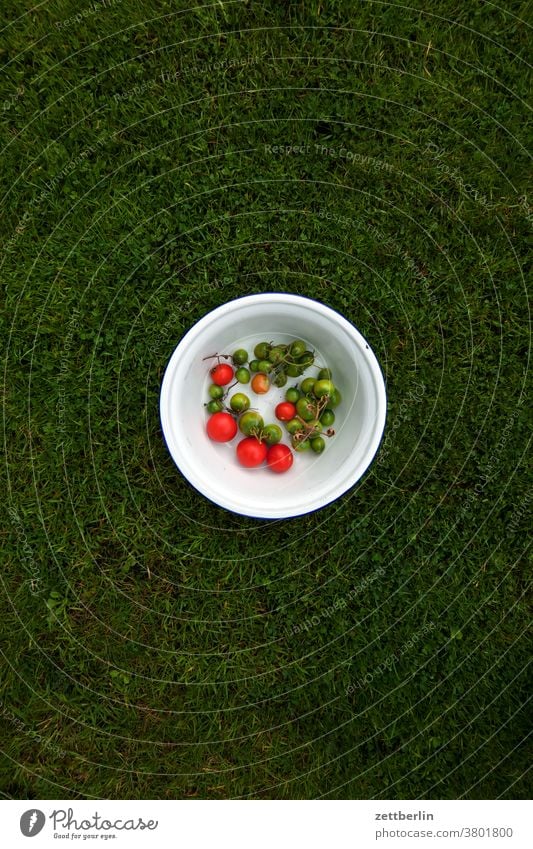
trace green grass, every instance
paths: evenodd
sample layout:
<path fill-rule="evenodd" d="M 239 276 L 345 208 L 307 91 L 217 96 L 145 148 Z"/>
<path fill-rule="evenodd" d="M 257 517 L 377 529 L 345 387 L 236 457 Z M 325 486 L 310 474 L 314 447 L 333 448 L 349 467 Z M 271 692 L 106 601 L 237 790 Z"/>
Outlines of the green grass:
<path fill-rule="evenodd" d="M 92 3 L 3 1 L 1 120 L 3 181 L 1 326 L 5 347 L 2 579 L 1 791 L 5 797 L 54 798 L 457 798 L 527 798 L 527 536 L 531 490 L 526 468 L 529 319 L 525 269 L 532 210 L 528 198 L 526 3 L 432 3 L 327 2 L 219 3 L 186 11 L 169 2 Z M 376 461 L 354 489 L 322 511 L 291 521 L 261 522 L 227 513 L 198 495 L 182 478 L 166 453 L 158 420 L 158 395 L 165 364 L 183 333 L 207 311 L 236 296 L 271 290 L 295 292 L 319 299 L 345 314 L 369 340 L 384 368 L 389 400 L 386 437 Z M 272 145 L 297 146 L 300 150 L 274 154 Z"/>

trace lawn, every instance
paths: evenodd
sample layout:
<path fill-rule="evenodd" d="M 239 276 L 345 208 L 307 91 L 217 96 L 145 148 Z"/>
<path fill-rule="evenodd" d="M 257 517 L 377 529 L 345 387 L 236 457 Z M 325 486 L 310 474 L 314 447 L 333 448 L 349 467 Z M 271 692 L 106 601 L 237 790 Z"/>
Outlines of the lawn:
<path fill-rule="evenodd" d="M 528 199 L 528 31 L 525 2 L 398 3 L 339 0 L 179 3 L 164 0 L 3 1 L 1 31 L 2 250 L 3 436 L 1 743 L 0 791 L 4 798 L 526 798 L 528 794 L 528 562 L 531 486 L 527 471 L 529 318 L 526 270 L 533 210 Z M 180 476 L 162 440 L 157 404 L 164 367 L 181 336 L 207 311 L 237 296 L 267 291 L 293 292 L 315 298 L 343 313 L 366 337 L 381 363 L 389 395 L 386 432 L 376 460 L 356 486 L 329 507 L 297 519 L 267 522 L 231 514 L 204 499 Z"/>

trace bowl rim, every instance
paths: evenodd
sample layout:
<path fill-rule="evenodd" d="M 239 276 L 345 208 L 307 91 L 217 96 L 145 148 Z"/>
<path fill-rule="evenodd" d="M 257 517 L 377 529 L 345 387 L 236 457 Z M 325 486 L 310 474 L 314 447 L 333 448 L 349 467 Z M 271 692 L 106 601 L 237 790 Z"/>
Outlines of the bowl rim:
<path fill-rule="evenodd" d="M 385 382 L 381 368 L 372 348 L 357 328 L 340 313 L 320 301 L 304 296 L 281 292 L 267 292 L 243 296 L 224 303 L 205 314 L 183 335 L 169 358 L 161 383 L 159 407 L 160 421 L 164 442 L 169 453 L 178 470 L 194 489 L 216 505 L 238 515 L 267 520 L 288 519 L 312 513 L 334 502 L 354 486 L 363 476 L 372 463 L 383 437 L 387 410 L 387 398 Z M 181 456 L 169 436 L 172 432 L 170 416 L 171 379 L 184 350 L 208 327 L 222 316 L 248 306 L 267 302 L 271 305 L 277 301 L 281 304 L 305 307 L 328 317 L 342 327 L 360 349 L 367 362 L 376 391 L 377 411 L 373 434 L 360 461 L 335 489 L 317 499 L 308 509 L 293 510 L 269 508 L 268 512 L 252 508 L 240 509 L 231 497 L 226 500 L 217 493 L 216 496 L 195 477 L 180 464 Z"/>

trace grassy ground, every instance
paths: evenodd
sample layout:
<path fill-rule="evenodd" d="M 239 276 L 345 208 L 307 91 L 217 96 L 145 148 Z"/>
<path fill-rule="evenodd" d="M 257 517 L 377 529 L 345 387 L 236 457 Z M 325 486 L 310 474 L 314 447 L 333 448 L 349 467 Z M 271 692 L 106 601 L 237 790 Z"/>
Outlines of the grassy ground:
<path fill-rule="evenodd" d="M 526 193 L 526 4 L 454 3 L 307 2 L 227 2 L 193 8 L 172 2 L 44 2 L 4 0 L 0 40 L 3 201 L 1 262 L 5 304 L 0 317 L 5 353 L 2 578 L 1 790 L 5 797 L 510 798 L 528 796 L 526 605 L 529 487 L 524 457 L 529 433 L 525 400 L 529 338 L 524 266 L 532 212 Z M 359 327 L 377 353 L 386 377 L 389 400 L 387 435 L 375 464 L 353 490 L 325 509 L 295 521 L 260 522 L 227 513 L 200 497 L 180 476 L 165 450 L 158 421 L 158 394 L 165 365 L 180 336 L 205 312 L 235 296 L 270 290 L 303 293 L 337 308 Z"/>

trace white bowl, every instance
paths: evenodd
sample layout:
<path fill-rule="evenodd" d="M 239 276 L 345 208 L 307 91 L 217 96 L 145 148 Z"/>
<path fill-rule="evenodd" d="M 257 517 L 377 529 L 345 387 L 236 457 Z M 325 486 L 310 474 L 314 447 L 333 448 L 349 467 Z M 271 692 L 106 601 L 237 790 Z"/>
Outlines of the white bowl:
<path fill-rule="evenodd" d="M 171 456 L 185 478 L 201 493 L 213 502 L 237 514 L 266 519 L 286 518 L 304 514 L 325 506 L 338 498 L 358 481 L 371 463 L 382 437 L 386 415 L 386 395 L 383 377 L 376 357 L 359 331 L 337 312 L 319 302 L 292 294 L 267 293 L 242 297 L 220 306 L 199 320 L 184 336 L 171 356 L 161 385 L 160 412 L 163 433 Z M 208 417 L 203 406 L 208 399 L 209 369 L 217 361 L 202 359 L 216 353 L 230 354 L 239 347 L 245 347 L 252 357 L 254 344 L 262 340 L 289 341 L 301 337 L 316 353 L 316 364 L 332 368 L 334 382 L 342 394 L 343 401 L 336 409 L 335 436 L 329 438 L 323 454 L 295 453 L 293 467 L 284 474 L 273 474 L 266 465 L 251 469 L 241 467 L 236 461 L 235 448 L 242 434 L 227 444 L 214 443 L 206 435 L 205 424 Z M 248 385 L 238 386 L 231 392 L 244 391 L 262 414 L 266 423 L 275 422 L 274 408 L 288 388 L 304 378 L 290 379 L 282 389 L 271 388 L 266 395 L 256 396 Z M 317 375 L 314 366 L 304 373 L 304 377 Z M 283 442 L 289 443 L 288 433 L 284 432 Z"/>

